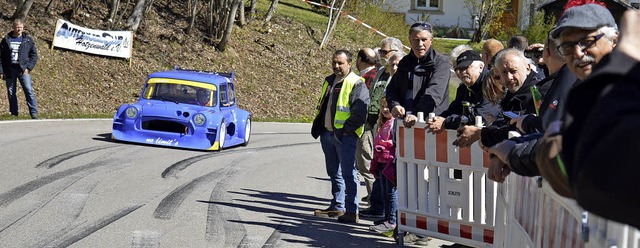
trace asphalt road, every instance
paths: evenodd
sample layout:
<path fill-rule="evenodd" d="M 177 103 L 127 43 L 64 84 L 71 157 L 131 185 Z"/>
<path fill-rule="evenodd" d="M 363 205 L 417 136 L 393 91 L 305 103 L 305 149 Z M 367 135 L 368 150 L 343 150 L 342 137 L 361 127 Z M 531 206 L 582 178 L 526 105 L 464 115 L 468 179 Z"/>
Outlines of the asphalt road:
<path fill-rule="evenodd" d="M 310 124 L 255 123 L 249 146 L 232 148 L 217 152 L 206 152 L 114 142 L 110 140 L 111 120 L 64 120 L 4 121 L 0 125 L 0 247 L 311 247 L 394 247 L 393 240 L 368 231 L 371 220 L 361 220 L 360 224 L 344 225 L 333 219 L 318 218 L 312 215 L 314 209 L 325 208 L 330 200 L 330 185 L 324 169 L 324 160 L 319 142 L 309 135 Z M 428 247 L 438 247 L 449 242 L 432 240 Z"/>

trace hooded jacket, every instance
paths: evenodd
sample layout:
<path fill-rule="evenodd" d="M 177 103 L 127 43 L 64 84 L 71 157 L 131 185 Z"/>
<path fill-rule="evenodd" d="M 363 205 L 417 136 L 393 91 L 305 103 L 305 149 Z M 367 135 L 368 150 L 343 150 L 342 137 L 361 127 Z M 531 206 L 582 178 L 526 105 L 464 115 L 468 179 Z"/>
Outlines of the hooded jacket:
<path fill-rule="evenodd" d="M 422 112 L 426 115 L 432 112 L 439 115 L 449 107 L 449 91 L 448 86 L 450 78 L 451 66 L 448 57 L 430 48 L 422 59 L 418 59 L 413 52 L 402 58 L 398 65 L 398 68 L 387 87 L 386 95 L 390 110 L 399 105 L 405 108 L 405 111 Z M 408 95 L 410 91 L 413 95 Z"/>

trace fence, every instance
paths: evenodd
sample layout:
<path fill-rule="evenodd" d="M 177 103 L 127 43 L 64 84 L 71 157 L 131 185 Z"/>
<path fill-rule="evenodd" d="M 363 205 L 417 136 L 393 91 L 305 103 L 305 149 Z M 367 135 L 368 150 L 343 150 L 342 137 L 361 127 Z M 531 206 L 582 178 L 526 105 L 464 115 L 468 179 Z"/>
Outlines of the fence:
<path fill-rule="evenodd" d="M 454 130 L 448 130 L 439 134 L 426 133 L 426 123 L 419 122 L 412 128 L 405 128 L 399 123 L 397 131 L 398 140 L 397 153 L 398 230 L 401 235 L 405 231 L 476 247 L 620 247 L 629 247 L 640 248 L 640 233 L 637 229 L 595 216 L 583 211 L 573 200 L 559 196 L 540 178 L 522 177 L 511 173 L 504 183 L 499 184 L 487 178 L 488 155 L 475 144 L 468 148 L 459 148 L 451 145 L 458 133 Z M 457 173 L 463 176 L 453 176 Z"/>

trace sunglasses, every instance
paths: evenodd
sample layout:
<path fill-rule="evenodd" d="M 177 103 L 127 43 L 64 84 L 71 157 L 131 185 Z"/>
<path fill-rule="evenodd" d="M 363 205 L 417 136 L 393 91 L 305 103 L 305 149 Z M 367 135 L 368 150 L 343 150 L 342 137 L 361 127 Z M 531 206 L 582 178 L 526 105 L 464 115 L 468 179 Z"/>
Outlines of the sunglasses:
<path fill-rule="evenodd" d="M 409 28 L 421 27 L 431 30 L 432 26 L 428 23 L 424 22 L 417 22 L 419 23 L 415 23 Z"/>
<path fill-rule="evenodd" d="M 391 52 L 396 52 L 399 50 L 393 49 L 389 50 L 378 50 L 379 53 L 383 56 Z"/>
<path fill-rule="evenodd" d="M 604 36 L 604 33 L 600 33 L 600 34 L 592 36 L 587 36 L 577 41 L 573 42 L 567 42 L 560 44 L 557 48 L 558 51 L 561 55 L 566 56 L 573 54 L 575 51 L 575 46 L 578 45 L 578 46 L 581 50 L 585 50 L 590 48 L 594 46 L 598 40 Z"/>

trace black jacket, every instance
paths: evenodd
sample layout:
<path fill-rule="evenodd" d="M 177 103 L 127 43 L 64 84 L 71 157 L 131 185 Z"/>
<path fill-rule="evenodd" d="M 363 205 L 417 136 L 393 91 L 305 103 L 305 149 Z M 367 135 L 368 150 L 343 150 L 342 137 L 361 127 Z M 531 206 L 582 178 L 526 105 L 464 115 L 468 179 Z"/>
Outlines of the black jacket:
<path fill-rule="evenodd" d="M 542 133 L 551 122 L 561 120 L 563 111 L 566 104 L 567 95 L 577 79 L 565 64 L 557 73 L 550 76 L 541 83 L 551 80 L 549 90 L 545 95 L 540 110 L 540 117 L 530 115 L 525 118 L 523 122 L 523 128 L 530 134 L 514 139 L 517 143 L 508 156 L 508 164 L 511 170 L 515 173 L 524 176 L 535 176 L 540 175 L 536 162 L 535 162 L 538 144 L 542 138 Z"/>
<path fill-rule="evenodd" d="M 522 115 L 535 113 L 535 106 L 530 88 L 536 84 L 533 73 L 532 71 L 527 77 L 525 81 L 518 91 L 514 93 L 508 92 L 502 100 L 500 104 L 502 111 L 510 111 Z M 490 125 L 482 129 L 481 134 L 481 141 L 484 146 L 491 147 L 500 142 L 508 138 L 508 132 L 518 130 L 514 125 L 510 125 L 509 121 L 504 115 L 500 115 L 497 120 Z"/>
<path fill-rule="evenodd" d="M 24 31 L 22 34 L 22 42 L 19 49 L 18 60 L 22 72 L 26 69 L 33 70 L 36 64 L 38 59 L 38 55 L 35 43 L 33 39 Z M 2 40 L 0 43 L 0 73 L 6 74 L 11 73 L 10 67 L 11 65 L 11 51 L 10 44 L 12 36 L 12 32 L 9 32 Z M 8 75 L 6 76 L 14 77 L 19 75 Z"/>
<path fill-rule="evenodd" d="M 440 116 L 445 118 L 444 125 L 446 129 L 457 129 L 460 125 L 462 115 L 463 101 L 468 101 L 471 105 L 468 118 L 470 119 L 467 125 L 475 125 L 475 116 L 483 116 L 483 123 L 487 123 L 486 115 L 496 116 L 500 113 L 500 109 L 499 105 L 489 102 L 484 96 L 482 92 L 482 82 L 489 72 L 487 70 L 483 70 L 480 76 L 472 86 L 468 88 L 464 84 L 460 84 L 457 89 L 455 99 L 450 104 L 448 109 L 443 112 Z"/>
<path fill-rule="evenodd" d="M 439 115 L 449 107 L 449 84 L 451 67 L 449 59 L 444 55 L 430 48 L 422 59 L 418 59 L 412 51 L 400 61 L 396 72 L 389 83 L 387 87 L 386 95 L 390 109 L 398 105 L 404 107 L 406 111 L 413 111 L 415 115 L 418 112 L 423 112 L 425 116 L 432 112 Z M 415 98 L 407 95 L 410 89 L 414 90 Z M 414 88 L 414 76 L 418 85 Z"/>
<path fill-rule="evenodd" d="M 565 64 L 559 71 L 551 75 L 540 82 L 537 85 L 543 95 L 543 100 L 540 107 L 540 116 L 528 115 L 523 121 L 522 125 L 526 134 L 544 131 L 547 125 L 553 121 L 560 120 L 565 106 L 564 101 L 573 85 L 578 79 L 568 68 Z"/>
<path fill-rule="evenodd" d="M 345 135 L 356 135 L 355 130 L 364 125 L 367 117 L 368 110 L 368 106 L 370 102 L 369 93 L 364 81 L 360 80 L 354 85 L 349 97 L 350 107 L 350 116 L 345 122 L 343 128 L 334 130 L 336 132 L 336 136 L 341 137 Z M 318 114 L 315 118 L 312 127 L 311 133 L 315 140 L 326 130 L 324 123 L 324 121 L 328 100 L 327 98 L 330 94 L 326 94 L 325 96 L 321 96 Z M 336 112 L 335 107 L 337 102 L 339 89 L 342 85 L 342 81 L 333 88 L 337 91 L 331 100 L 334 107 L 330 110 L 331 112 L 332 124 Z M 327 93 L 331 88 L 336 76 L 333 74 L 324 79 L 328 84 Z"/>
<path fill-rule="evenodd" d="M 640 164 L 637 159 L 640 152 L 640 87 L 640 62 L 620 52 L 616 49 L 600 61 L 591 75 L 582 82 L 575 85 L 568 97 L 562 132 L 562 156 L 567 172 L 572 192 L 578 203 L 583 208 L 600 216 L 640 228 L 640 216 L 637 211 L 640 204 L 640 184 L 637 179 L 640 174 Z"/>

